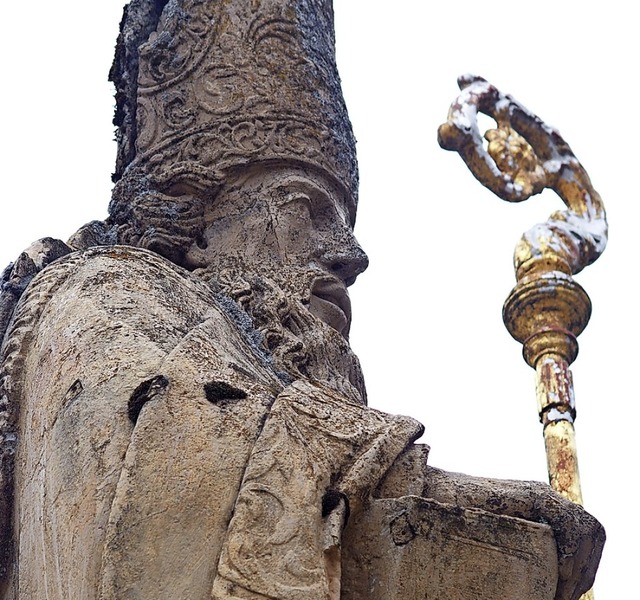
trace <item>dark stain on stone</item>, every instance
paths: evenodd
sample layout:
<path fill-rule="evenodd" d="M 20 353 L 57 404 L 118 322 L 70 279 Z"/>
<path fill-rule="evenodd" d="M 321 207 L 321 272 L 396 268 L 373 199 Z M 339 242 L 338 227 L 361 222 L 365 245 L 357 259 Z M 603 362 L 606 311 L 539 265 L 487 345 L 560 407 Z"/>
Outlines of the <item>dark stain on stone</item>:
<path fill-rule="evenodd" d="M 322 499 L 322 516 L 323 518 L 330 514 L 339 504 L 341 500 L 344 500 L 346 509 L 345 521 L 348 520 L 349 512 L 349 504 L 348 499 L 345 494 L 336 490 L 329 489 L 325 493 Z"/>
<path fill-rule="evenodd" d="M 403 546 L 410 542 L 415 538 L 417 534 L 406 513 L 402 513 L 390 523 L 390 530 L 391 536 L 396 546 Z"/>
<path fill-rule="evenodd" d="M 65 394 L 64 401 L 65 405 L 77 398 L 83 390 L 83 386 L 80 379 L 76 379 L 72 385 L 69 388 Z"/>
<path fill-rule="evenodd" d="M 169 380 L 164 375 L 160 375 L 147 380 L 138 385 L 130 397 L 128 404 L 128 415 L 131 421 L 135 424 L 144 404 L 151 400 L 158 394 L 162 392 L 169 384 Z"/>
<path fill-rule="evenodd" d="M 223 407 L 236 401 L 244 399 L 247 397 L 247 393 L 242 390 L 231 385 L 223 381 L 212 381 L 205 384 L 204 387 L 205 395 L 208 401 L 219 406 Z"/>

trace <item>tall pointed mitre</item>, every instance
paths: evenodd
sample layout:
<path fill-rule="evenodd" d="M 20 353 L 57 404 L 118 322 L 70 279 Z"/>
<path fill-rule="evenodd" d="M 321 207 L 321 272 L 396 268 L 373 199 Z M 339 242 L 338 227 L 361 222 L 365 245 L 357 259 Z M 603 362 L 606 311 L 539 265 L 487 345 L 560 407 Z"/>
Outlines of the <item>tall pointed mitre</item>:
<path fill-rule="evenodd" d="M 134 172 L 165 180 L 173 174 L 198 173 L 222 182 L 228 169 L 263 161 L 295 161 L 321 170 L 336 179 L 355 200 L 357 185 L 355 142 L 343 99 L 336 67 L 332 0 L 134 0 L 126 7 L 111 77 L 117 88 L 118 159 L 114 179 L 119 180 Z"/>

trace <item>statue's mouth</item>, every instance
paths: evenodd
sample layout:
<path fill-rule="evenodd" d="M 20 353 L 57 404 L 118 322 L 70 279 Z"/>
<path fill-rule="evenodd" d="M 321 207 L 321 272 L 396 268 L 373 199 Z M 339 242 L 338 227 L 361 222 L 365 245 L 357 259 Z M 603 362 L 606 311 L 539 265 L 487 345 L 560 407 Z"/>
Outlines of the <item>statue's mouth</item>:
<path fill-rule="evenodd" d="M 335 278 L 322 278 L 315 281 L 312 286 L 309 308 L 314 315 L 342 334 L 346 338 L 348 336 L 351 320 L 351 305 L 348 293 L 345 285 L 342 281 Z"/>

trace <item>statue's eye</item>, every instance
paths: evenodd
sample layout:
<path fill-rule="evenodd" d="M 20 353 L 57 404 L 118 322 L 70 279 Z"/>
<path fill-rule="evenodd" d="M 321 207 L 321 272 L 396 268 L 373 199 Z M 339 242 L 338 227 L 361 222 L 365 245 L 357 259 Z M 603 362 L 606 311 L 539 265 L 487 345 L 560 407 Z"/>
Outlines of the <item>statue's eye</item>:
<path fill-rule="evenodd" d="M 311 219 L 313 210 L 311 197 L 303 192 L 292 192 L 285 195 L 280 206 L 280 210 L 301 220 L 307 221 Z"/>
<path fill-rule="evenodd" d="M 279 206 L 281 211 L 293 216 L 300 220 L 302 225 L 303 220 L 315 229 L 320 229 L 331 228 L 337 217 L 335 203 L 332 198 L 321 190 L 311 186 L 305 185 L 293 190 L 289 187 L 288 189 L 281 189 L 281 193 Z"/>
<path fill-rule="evenodd" d="M 294 203 L 297 204 L 306 204 L 309 208 L 311 205 L 311 199 L 309 195 L 302 192 L 291 192 L 286 195 L 283 202 L 283 205 L 286 205 Z"/>
<path fill-rule="evenodd" d="M 192 196 L 196 196 L 198 193 L 195 187 L 186 182 L 181 182 L 177 183 L 174 183 L 162 190 L 165 195 L 173 197 Z"/>

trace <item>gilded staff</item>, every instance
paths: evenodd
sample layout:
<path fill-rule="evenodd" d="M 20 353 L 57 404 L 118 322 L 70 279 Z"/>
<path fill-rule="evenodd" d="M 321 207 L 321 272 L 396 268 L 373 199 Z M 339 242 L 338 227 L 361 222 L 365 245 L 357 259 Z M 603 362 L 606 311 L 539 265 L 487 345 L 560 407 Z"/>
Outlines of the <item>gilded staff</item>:
<path fill-rule="evenodd" d="M 597 259 L 604 250 L 607 240 L 607 225 L 604 207 L 586 172 L 557 131 L 547 125 L 511 97 L 502 93 L 482 78 L 465 75 L 458 80 L 461 93 L 451 106 L 447 122 L 440 126 L 437 139 L 443 148 L 457 151 L 478 180 L 504 200 L 518 203 L 547 188 L 554 190 L 567 206 L 566 210 L 554 212 L 545 223 L 537 224 L 523 235 L 515 249 L 514 261 L 517 283 L 504 304 L 503 320 L 511 335 L 523 345 L 523 354 L 527 363 L 536 370 L 536 391 L 539 413 L 543 428 L 550 484 L 557 491 L 574 502 L 582 504 L 574 427 L 576 415 L 572 376 L 569 366 L 576 358 L 578 351 L 577 337 L 587 325 L 591 312 L 591 302 L 583 288 L 574 281 L 572 276 Z M 488 143 L 486 149 L 477 122 L 478 111 L 495 119 L 497 127 L 483 134 Z M 593 597 L 590 590 L 582 598 L 587 600 Z"/>

